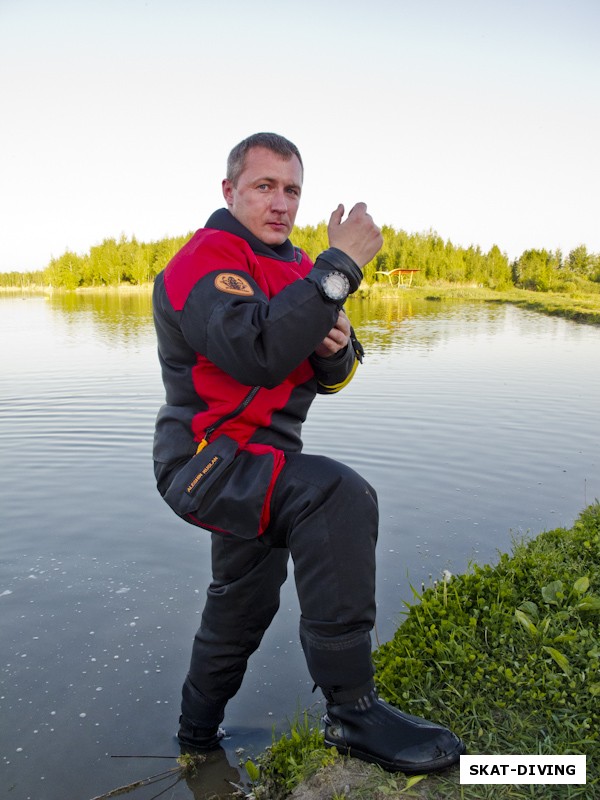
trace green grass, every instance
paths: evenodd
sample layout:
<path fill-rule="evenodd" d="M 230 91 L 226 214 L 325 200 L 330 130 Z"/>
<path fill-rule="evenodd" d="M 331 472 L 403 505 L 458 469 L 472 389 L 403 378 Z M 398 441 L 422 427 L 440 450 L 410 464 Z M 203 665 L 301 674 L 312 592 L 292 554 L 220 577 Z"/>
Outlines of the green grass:
<path fill-rule="evenodd" d="M 587 754 L 587 786 L 515 785 L 459 786 L 458 769 L 408 785 L 403 775 L 390 776 L 373 767 L 361 788 L 353 788 L 347 798 L 457 798 L 461 800 L 540 798 L 592 798 L 600 795 L 600 506 L 597 502 L 582 512 L 571 529 L 557 529 L 539 534 L 535 539 L 515 541 L 511 554 L 500 554 L 497 565 L 474 566 L 466 573 L 451 578 L 415 595 L 407 605 L 406 618 L 393 639 L 374 652 L 380 696 L 405 710 L 449 726 L 465 739 L 470 754 Z M 272 794 L 256 795 L 280 800 L 327 759 L 320 732 L 306 720 L 290 736 L 275 742 L 260 764 L 260 779 L 269 783 Z M 337 790 L 319 797 L 333 798 Z"/>
<path fill-rule="evenodd" d="M 550 315 L 559 316 L 579 322 L 600 325 L 600 295 L 596 294 L 586 295 L 570 295 L 524 291 L 523 295 L 506 301 L 524 307 Z"/>
<path fill-rule="evenodd" d="M 553 316 L 559 316 L 579 322 L 600 325 L 600 290 L 596 290 L 596 284 L 590 283 L 590 290 L 577 292 L 542 292 L 513 288 L 505 290 L 495 290 L 483 287 L 448 283 L 413 287 L 409 289 L 390 287 L 382 283 L 360 288 L 359 295 L 366 296 L 375 293 L 383 296 L 392 295 L 397 296 L 399 292 L 405 292 L 407 297 L 441 301 L 476 301 L 511 304 Z"/>
<path fill-rule="evenodd" d="M 278 739 L 255 764 L 251 760 L 245 763 L 246 770 L 251 780 L 255 783 L 254 795 L 257 800 L 283 800 L 299 784 L 321 769 L 333 764 L 338 758 L 336 750 L 325 747 L 322 733 L 306 711 L 291 723 L 289 733 Z"/>

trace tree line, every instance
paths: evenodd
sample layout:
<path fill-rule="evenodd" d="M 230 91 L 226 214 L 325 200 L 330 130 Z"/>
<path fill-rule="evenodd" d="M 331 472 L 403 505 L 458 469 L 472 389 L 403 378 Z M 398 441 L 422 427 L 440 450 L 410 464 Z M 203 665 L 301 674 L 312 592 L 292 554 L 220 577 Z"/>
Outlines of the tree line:
<path fill-rule="evenodd" d="M 167 238 L 149 243 L 139 242 L 135 237 L 129 238 L 122 235 L 120 239 L 106 238 L 101 243 L 90 248 L 89 253 L 81 255 L 69 250 L 57 258 L 52 258 L 46 268 L 40 271 L 28 273 L 12 272 L 0 275 L 0 286 L 29 286 L 34 285 L 72 290 L 84 286 L 91 287 L 114 286 L 126 283 L 133 285 L 141 285 L 152 281 L 190 237 L 191 233 L 184 236 Z"/>
<path fill-rule="evenodd" d="M 399 278 L 392 273 L 396 269 L 413 270 L 413 286 L 441 281 L 474 284 L 502 291 L 514 287 L 542 291 L 573 292 L 591 288 L 590 282 L 600 284 L 600 254 L 589 253 L 585 245 L 573 249 L 564 257 L 560 250 L 530 249 L 511 262 L 496 244 L 486 253 L 477 246 L 462 247 L 443 240 L 436 232 L 410 233 L 385 225 L 382 229 L 384 243 L 380 253 L 364 268 L 364 278 L 368 284 L 382 281 L 396 283 Z M 190 237 L 192 233 L 148 243 L 138 242 L 135 237 L 107 238 L 83 255 L 67 250 L 63 255 L 51 259 L 45 269 L 30 273 L 13 272 L 0 274 L 0 286 L 19 288 L 35 286 L 72 290 L 83 286 L 98 287 L 124 284 L 139 285 L 151 282 Z M 328 246 L 326 222 L 295 228 L 291 237 L 293 242 L 307 252 L 313 259 Z"/>

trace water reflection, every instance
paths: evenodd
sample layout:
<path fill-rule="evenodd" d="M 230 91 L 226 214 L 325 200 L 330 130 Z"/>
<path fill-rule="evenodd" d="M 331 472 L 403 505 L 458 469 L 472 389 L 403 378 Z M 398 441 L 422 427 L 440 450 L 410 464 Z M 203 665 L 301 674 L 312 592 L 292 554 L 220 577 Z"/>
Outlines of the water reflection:
<path fill-rule="evenodd" d="M 226 752 L 223 748 L 218 748 L 216 751 L 206 754 L 204 763 L 200 764 L 196 771 L 186 776 L 186 783 L 194 800 L 218 800 L 232 797 L 242 783 L 242 778 L 240 770 L 230 764 Z"/>
<path fill-rule="evenodd" d="M 472 326 L 489 328 L 490 321 L 503 319 L 502 307 L 490 307 L 483 317 L 477 311 L 477 304 L 468 305 L 455 301 L 446 302 L 442 308 L 440 303 L 412 297 L 409 292 L 399 291 L 396 295 L 376 296 L 360 299 L 350 298 L 345 306 L 356 330 L 365 345 L 382 352 L 399 345 L 404 346 L 427 348 L 446 338 L 461 335 L 467 325 L 472 332 Z M 49 307 L 70 325 L 80 326 L 86 317 L 92 321 L 98 333 L 112 343 L 128 340 L 141 332 L 147 333 L 152 316 L 151 290 L 133 288 L 129 290 L 95 290 L 72 292 L 55 292 L 46 296 Z M 410 321 L 414 317 L 435 320 L 435 324 L 428 326 L 410 326 Z"/>
<path fill-rule="evenodd" d="M 124 344 L 133 339 L 141 332 L 146 332 L 152 317 L 152 295 L 150 289 L 112 290 L 108 289 L 104 291 L 55 292 L 47 296 L 47 302 L 52 310 L 59 313 L 68 325 L 80 326 L 83 317 L 89 317 L 100 337 L 114 344 Z"/>

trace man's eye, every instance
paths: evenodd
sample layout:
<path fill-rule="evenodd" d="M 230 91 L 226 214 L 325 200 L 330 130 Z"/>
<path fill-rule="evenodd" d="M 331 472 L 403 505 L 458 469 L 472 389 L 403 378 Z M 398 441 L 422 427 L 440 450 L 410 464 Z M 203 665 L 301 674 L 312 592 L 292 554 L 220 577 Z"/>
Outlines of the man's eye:
<path fill-rule="evenodd" d="M 293 187 L 289 187 L 287 191 L 290 194 L 296 197 L 300 194 L 299 190 Z"/>
<path fill-rule="evenodd" d="M 257 188 L 262 191 L 265 191 L 269 189 L 269 185 L 267 184 L 262 184 L 257 187 Z"/>

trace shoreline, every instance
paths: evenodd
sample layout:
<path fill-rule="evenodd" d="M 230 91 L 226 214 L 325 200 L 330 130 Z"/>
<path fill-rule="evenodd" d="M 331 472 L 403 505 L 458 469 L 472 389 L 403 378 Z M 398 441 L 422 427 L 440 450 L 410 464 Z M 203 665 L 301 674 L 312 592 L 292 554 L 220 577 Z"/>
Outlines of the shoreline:
<path fill-rule="evenodd" d="M 92 286 L 83 286 L 71 290 L 67 289 L 35 284 L 29 286 L 15 287 L 0 286 L 0 294 L 13 294 L 42 295 L 65 294 L 90 294 L 97 293 L 107 294 L 124 293 L 151 292 L 153 288 L 153 282 L 145 282 L 147 283 L 137 285 L 126 283 L 112 285 Z"/>
<path fill-rule="evenodd" d="M 519 289 L 495 290 L 471 284 L 451 284 L 445 283 L 394 287 L 380 283 L 370 284 L 363 283 L 353 297 L 358 300 L 401 298 L 442 302 L 483 302 L 513 305 L 550 316 L 556 316 L 583 324 L 600 325 L 600 291 L 583 294 L 566 294 Z M 152 294 L 153 281 L 140 284 L 121 283 L 116 285 L 79 287 L 73 290 L 37 285 L 18 287 L 0 286 L 0 295 L 21 296 L 46 296 L 74 294 L 87 295 Z"/>

